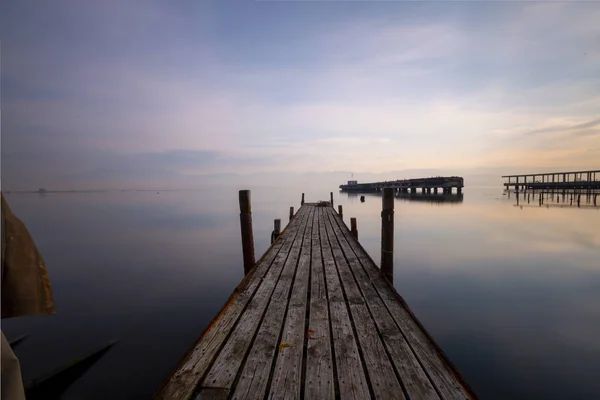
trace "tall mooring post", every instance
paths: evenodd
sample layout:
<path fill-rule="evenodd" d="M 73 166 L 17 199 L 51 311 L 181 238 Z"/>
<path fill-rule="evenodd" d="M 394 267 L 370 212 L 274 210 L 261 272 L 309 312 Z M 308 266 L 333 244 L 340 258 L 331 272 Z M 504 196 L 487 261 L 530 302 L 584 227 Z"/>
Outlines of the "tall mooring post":
<path fill-rule="evenodd" d="M 352 217 L 350 220 L 351 224 L 351 232 L 353 236 L 357 239 L 358 239 L 357 222 L 356 218 Z"/>
<path fill-rule="evenodd" d="M 246 275 L 255 266 L 255 257 L 252 225 L 251 202 L 251 194 L 250 190 L 240 190 L 239 193 L 240 217 L 242 246 L 243 253 L 244 271 Z"/>
<path fill-rule="evenodd" d="M 381 251 L 381 272 L 388 282 L 393 285 L 393 255 L 394 233 L 394 202 L 393 189 L 389 188 L 385 188 L 383 191 L 382 204 L 382 214 L 381 212 L 382 224 Z"/>
<path fill-rule="evenodd" d="M 281 230 L 281 219 L 275 219 L 274 222 L 274 229 L 271 236 L 271 244 L 277 239 L 280 234 Z"/>
<path fill-rule="evenodd" d="M 339 216 L 343 219 L 343 209 L 342 205 L 338 205 L 338 212 Z"/>
<path fill-rule="evenodd" d="M 333 192 L 330 192 L 330 203 L 332 207 L 334 206 L 333 197 Z"/>
<path fill-rule="evenodd" d="M 302 193 L 301 201 L 301 205 L 303 205 L 305 201 L 304 202 L 305 196 L 305 195 L 306 194 Z"/>
<path fill-rule="evenodd" d="M 294 206 L 290 207 L 289 218 L 290 222 L 291 221 L 294 215 L 294 207 L 292 207 Z"/>

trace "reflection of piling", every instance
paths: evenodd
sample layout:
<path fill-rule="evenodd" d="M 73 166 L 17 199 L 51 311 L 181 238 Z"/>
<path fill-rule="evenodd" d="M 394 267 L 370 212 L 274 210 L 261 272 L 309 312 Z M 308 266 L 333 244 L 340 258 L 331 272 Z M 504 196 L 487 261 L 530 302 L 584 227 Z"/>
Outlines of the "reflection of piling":
<path fill-rule="evenodd" d="M 240 190 L 239 193 L 240 215 L 241 233 L 243 255 L 244 269 L 245 274 L 248 274 L 255 264 L 254 244 L 252 226 L 251 203 L 251 195 L 250 190 Z"/>
<path fill-rule="evenodd" d="M 381 259 L 381 272 L 386 279 L 393 285 L 393 255 L 394 233 L 394 203 L 393 188 L 385 188 L 383 192 L 382 205 L 382 211 L 381 215 L 382 219 Z"/>

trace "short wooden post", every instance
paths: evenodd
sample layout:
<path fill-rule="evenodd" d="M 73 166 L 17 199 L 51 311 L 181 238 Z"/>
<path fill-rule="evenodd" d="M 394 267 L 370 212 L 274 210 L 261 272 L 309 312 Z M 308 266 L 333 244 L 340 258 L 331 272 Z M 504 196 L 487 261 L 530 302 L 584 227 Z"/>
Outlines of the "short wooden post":
<path fill-rule="evenodd" d="M 333 197 L 333 192 L 330 192 L 330 202 L 332 207 L 334 206 Z"/>
<path fill-rule="evenodd" d="M 342 205 L 338 205 L 338 212 L 339 216 L 343 219 L 343 209 Z"/>
<path fill-rule="evenodd" d="M 381 257 L 381 272 L 388 282 L 393 285 L 393 255 L 394 233 L 394 202 L 393 189 L 389 188 L 385 188 L 383 191 L 382 206 L 382 211 L 381 215 L 382 221 Z"/>
<path fill-rule="evenodd" d="M 240 215 L 241 233 L 243 255 L 244 269 L 245 274 L 248 274 L 255 264 L 255 257 L 252 225 L 251 202 L 251 194 L 250 190 L 240 190 L 239 193 Z"/>
<path fill-rule="evenodd" d="M 290 222 L 291 221 L 294 215 L 294 207 L 290 207 L 289 218 Z"/>
<path fill-rule="evenodd" d="M 351 224 L 351 232 L 356 239 L 358 239 L 357 223 L 356 218 L 352 217 L 350 220 Z"/>
<path fill-rule="evenodd" d="M 271 244 L 277 239 L 280 234 L 281 230 L 281 219 L 275 219 L 274 222 L 274 229 L 271 236 Z"/>
<path fill-rule="evenodd" d="M 305 195 L 306 194 L 302 193 L 301 201 L 301 205 L 303 205 L 305 201 Z"/>

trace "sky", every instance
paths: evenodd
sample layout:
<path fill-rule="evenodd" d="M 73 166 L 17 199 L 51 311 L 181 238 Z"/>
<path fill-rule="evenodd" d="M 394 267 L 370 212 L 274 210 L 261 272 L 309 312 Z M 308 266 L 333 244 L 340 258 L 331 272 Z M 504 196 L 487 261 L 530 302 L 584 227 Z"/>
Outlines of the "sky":
<path fill-rule="evenodd" d="M 11 188 L 64 187 L 181 181 L 189 184 L 205 175 L 350 171 L 356 174 L 411 170 L 486 171 L 499 174 L 516 169 L 526 172 L 600 168 L 600 2 L 489 2 L 319 1 L 79 1 L 23 1 L 2 1 L 0 17 L 2 186 Z"/>

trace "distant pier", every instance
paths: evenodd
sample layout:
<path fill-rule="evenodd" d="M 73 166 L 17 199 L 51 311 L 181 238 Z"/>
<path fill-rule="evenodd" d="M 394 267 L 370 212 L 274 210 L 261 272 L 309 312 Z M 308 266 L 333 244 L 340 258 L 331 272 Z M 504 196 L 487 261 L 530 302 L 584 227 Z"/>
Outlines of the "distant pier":
<path fill-rule="evenodd" d="M 538 191 L 542 190 L 546 191 L 550 190 L 567 192 L 568 191 L 573 191 L 581 193 L 596 191 L 600 191 L 600 170 L 591 170 L 587 171 L 556 172 L 548 173 L 527 174 L 515 175 L 506 175 L 501 177 L 509 180 L 504 183 L 504 187 L 509 190 L 513 189 L 517 192 L 525 191 L 529 190 Z"/>
<path fill-rule="evenodd" d="M 456 193 L 460 194 L 464 185 L 464 181 L 462 177 L 453 176 L 451 177 L 437 177 L 410 179 L 400 180 L 365 183 L 360 183 L 352 180 L 345 184 L 340 185 L 340 190 L 344 192 L 379 192 L 386 188 L 391 188 L 395 190 L 395 193 L 409 193 L 414 194 L 418 193 L 429 194 L 436 194 L 440 191 L 445 194 L 452 194 L 454 189 Z"/>
<path fill-rule="evenodd" d="M 592 170 L 588 171 L 556 172 L 551 173 L 508 175 L 501 177 L 509 180 L 503 184 L 509 196 L 513 189 L 516 195 L 517 206 L 523 206 L 521 199 L 525 204 L 530 205 L 532 201 L 539 206 L 576 207 L 580 208 L 587 207 L 594 208 L 598 207 L 600 196 L 600 170 Z"/>

